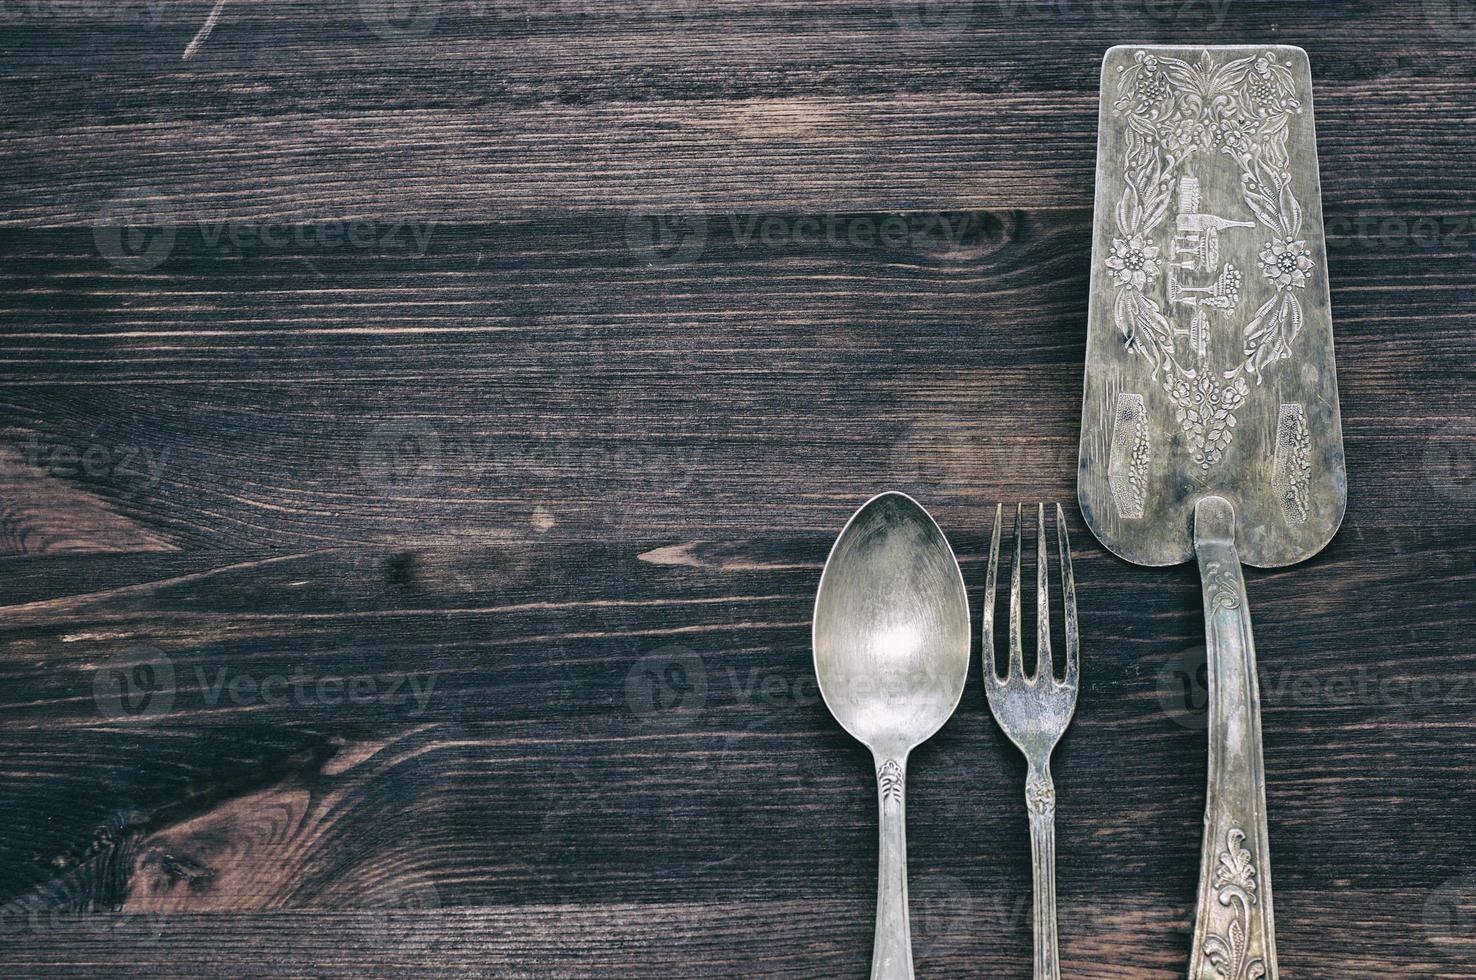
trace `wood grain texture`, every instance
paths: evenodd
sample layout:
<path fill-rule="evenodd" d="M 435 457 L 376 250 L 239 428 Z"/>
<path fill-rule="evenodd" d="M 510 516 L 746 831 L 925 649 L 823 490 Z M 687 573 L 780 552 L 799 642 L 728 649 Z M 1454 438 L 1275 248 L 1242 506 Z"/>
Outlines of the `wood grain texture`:
<path fill-rule="evenodd" d="M 963 559 L 977 622 L 990 503 L 1074 498 L 1098 76 L 1103 50 L 1119 42 L 1300 43 L 1312 56 L 1350 490 L 1347 523 L 1326 551 L 1301 567 L 1248 574 L 1259 649 L 1280 962 L 1289 978 L 1476 977 L 1476 669 L 1476 418 L 1472 412 L 1476 78 L 1468 54 L 1476 23 L 1460 3 L 836 2 L 420 2 L 386 23 L 375 0 L 231 2 L 185 60 L 214 2 L 171 3 L 6 3 L 0 12 L 0 902 L 0 971 L 9 976 L 864 976 L 869 960 L 877 828 L 868 760 L 816 700 L 808 638 L 813 592 L 832 537 L 857 504 L 884 487 L 912 491 L 937 515 Z M 1083 626 L 1083 685 L 1078 717 L 1055 759 L 1063 974 L 1091 978 L 1181 977 L 1187 963 L 1205 779 L 1199 594 L 1192 570 L 1135 569 L 1109 557 L 1072 517 Z M 909 792 L 913 926 L 919 976 L 1027 976 L 1030 960 L 1028 839 L 1019 759 L 993 724 L 976 676 L 955 719 L 914 757 Z"/>
<path fill-rule="evenodd" d="M 0 681 L 0 741 L 15 777 L 0 784 L 5 813 L 47 813 L 46 821 L 14 821 L 4 837 L 9 960 L 38 963 L 96 929 L 107 944 L 196 943 L 206 913 L 221 913 L 220 941 L 231 942 L 240 912 L 284 912 L 284 931 L 254 937 L 272 963 L 297 950 L 309 972 L 389 970 L 425 942 L 436 966 L 513 973 L 767 973 L 800 976 L 865 972 L 875 826 L 865 753 L 836 731 L 811 682 L 807 621 L 824 538 L 626 550 L 609 545 L 372 553 L 356 549 L 254 560 L 182 555 L 31 558 L 6 594 L 7 655 Z M 1476 687 L 1460 631 L 1473 621 L 1472 546 L 1435 531 L 1390 531 L 1363 542 L 1347 534 L 1305 569 L 1252 576 L 1258 618 L 1279 924 L 1288 972 L 1318 976 L 1463 976 L 1470 935 L 1441 923 L 1441 893 L 1468 852 L 1474 806 L 1463 759 L 1476 749 Z M 1193 575 L 1128 571 L 1091 544 L 1077 549 L 1086 655 L 1081 710 L 1058 761 L 1063 956 L 1069 972 L 1106 978 L 1181 972 L 1194 888 L 1205 744 L 1191 708 L 1198 621 Z M 1028 970 L 1028 872 L 1018 759 L 990 720 L 975 677 L 959 715 L 913 764 L 912 870 L 920 947 L 935 976 Z M 396 918 L 405 948 L 346 943 L 315 953 L 296 944 L 321 913 L 369 908 Z M 170 664 L 172 685 L 136 677 L 131 702 L 110 701 L 104 684 L 142 651 L 149 662 Z M 975 609 L 981 592 L 983 533 L 958 535 Z M 718 939 L 758 928 L 776 939 L 752 960 Z M 586 938 L 551 952 L 535 938 L 568 918 Z M 681 908 L 670 934 L 649 931 L 646 902 Z M 1349 656 L 1349 638 L 1379 636 L 1366 656 Z M 1394 601 L 1406 605 L 1399 630 L 1382 630 Z M 109 910 L 114 919 L 72 921 L 77 909 Z"/>

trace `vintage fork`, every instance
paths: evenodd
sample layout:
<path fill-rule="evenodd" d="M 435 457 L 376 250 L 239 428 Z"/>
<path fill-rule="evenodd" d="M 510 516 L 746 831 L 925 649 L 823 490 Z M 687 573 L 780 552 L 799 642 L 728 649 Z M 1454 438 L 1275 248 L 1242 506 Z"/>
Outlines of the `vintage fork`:
<path fill-rule="evenodd" d="M 991 710 L 998 724 L 1027 759 L 1026 802 L 1030 822 L 1033 878 L 1034 977 L 1038 980 L 1059 980 L 1055 891 L 1055 791 L 1050 769 L 1050 755 L 1074 715 L 1079 685 L 1079 639 L 1074 581 L 1064 511 L 1056 504 L 1056 522 L 1065 625 L 1066 661 L 1064 680 L 1056 680 L 1050 636 L 1049 591 L 1044 504 L 1038 507 L 1036 578 L 1037 582 L 1037 668 L 1033 676 L 1025 677 L 1021 632 L 1021 509 L 1017 504 L 1010 591 L 1008 675 L 1001 680 L 995 668 L 993 627 L 1003 508 L 997 505 L 991 544 L 982 622 L 984 682 Z"/>

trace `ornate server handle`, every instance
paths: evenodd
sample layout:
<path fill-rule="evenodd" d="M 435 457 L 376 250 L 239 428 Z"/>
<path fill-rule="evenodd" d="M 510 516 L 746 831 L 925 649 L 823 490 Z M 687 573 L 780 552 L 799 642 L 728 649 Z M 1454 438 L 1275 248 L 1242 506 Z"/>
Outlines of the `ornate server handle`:
<path fill-rule="evenodd" d="M 880 818 L 880 840 L 877 910 L 871 980 L 913 980 L 907 889 L 905 799 L 906 758 L 878 758 L 877 774 Z"/>
<path fill-rule="evenodd" d="M 1048 760 L 1038 767 L 1031 762 L 1026 782 L 1026 799 L 1030 825 L 1034 895 L 1033 916 L 1035 980 L 1060 980 L 1056 922 L 1054 788 Z"/>
<path fill-rule="evenodd" d="M 1189 980 L 1277 980 L 1277 970 L 1265 800 L 1258 683 L 1252 630 L 1243 576 L 1235 542 L 1233 505 L 1219 496 L 1201 498 L 1195 509 L 1194 537 L 1203 591 L 1208 669 L 1209 723 L 1208 784 L 1197 911 Z"/>

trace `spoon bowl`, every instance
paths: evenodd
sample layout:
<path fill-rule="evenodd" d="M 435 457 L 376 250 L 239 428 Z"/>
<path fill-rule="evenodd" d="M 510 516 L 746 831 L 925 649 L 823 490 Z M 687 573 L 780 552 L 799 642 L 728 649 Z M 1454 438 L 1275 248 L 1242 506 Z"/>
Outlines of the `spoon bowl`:
<path fill-rule="evenodd" d="M 967 675 L 971 643 L 967 599 L 961 572 L 944 534 L 923 507 L 906 494 L 891 492 L 873 498 L 854 515 L 834 545 L 821 580 L 815 608 L 813 642 L 817 680 L 825 703 L 844 729 L 875 752 L 902 753 L 933 735 L 956 710 Z"/>
<path fill-rule="evenodd" d="M 818 686 L 827 707 L 847 732 L 871 749 L 875 761 L 880 811 L 880 837 L 878 904 L 872 980 L 909 980 L 913 977 L 906 887 L 905 806 L 906 765 L 910 750 L 936 733 L 957 708 L 967 676 L 970 656 L 970 629 L 967 596 L 961 572 L 944 534 L 923 507 L 905 494 L 890 492 L 875 497 L 855 513 L 834 544 L 820 582 L 814 616 L 813 647 Z"/>

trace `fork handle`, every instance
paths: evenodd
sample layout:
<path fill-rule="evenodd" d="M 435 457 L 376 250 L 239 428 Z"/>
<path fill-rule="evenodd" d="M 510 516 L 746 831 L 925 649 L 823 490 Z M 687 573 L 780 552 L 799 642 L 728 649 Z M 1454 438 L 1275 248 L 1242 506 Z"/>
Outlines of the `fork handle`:
<path fill-rule="evenodd" d="M 889 756 L 878 753 L 876 757 L 879 807 L 879 860 L 877 906 L 871 980 L 910 980 L 914 979 L 908 906 L 905 809 L 906 756 Z"/>
<path fill-rule="evenodd" d="M 1196 920 L 1189 980 L 1278 980 L 1266 812 L 1258 682 L 1252 628 L 1243 576 L 1235 542 L 1235 515 L 1231 503 L 1222 497 L 1208 496 L 1196 502 L 1194 539 L 1202 586 L 1206 631 L 1209 727 L 1208 784 Z"/>
<path fill-rule="evenodd" d="M 1055 792 L 1048 759 L 1041 765 L 1029 764 L 1026 782 L 1026 801 L 1030 826 L 1034 901 L 1033 906 L 1034 980 L 1059 980 L 1059 955 L 1057 942 L 1055 876 Z"/>

